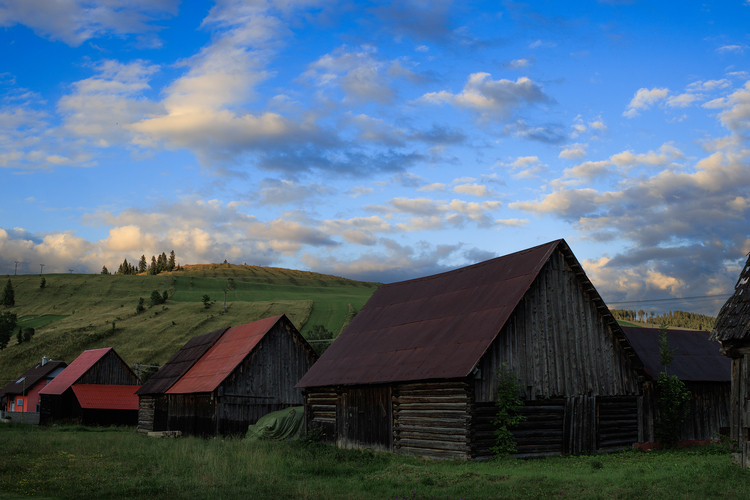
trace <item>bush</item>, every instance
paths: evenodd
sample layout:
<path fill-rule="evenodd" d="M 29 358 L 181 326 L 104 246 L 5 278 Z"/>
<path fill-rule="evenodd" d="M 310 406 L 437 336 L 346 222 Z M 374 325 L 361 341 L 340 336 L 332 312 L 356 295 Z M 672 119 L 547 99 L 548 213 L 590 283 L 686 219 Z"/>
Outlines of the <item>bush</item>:
<path fill-rule="evenodd" d="M 162 303 L 162 296 L 157 290 L 153 290 L 151 293 L 150 298 L 150 303 L 151 307 L 158 305 Z"/>
<path fill-rule="evenodd" d="M 138 314 L 140 314 L 145 311 L 145 300 L 141 297 L 138 302 L 136 310 L 137 315 Z"/>
<path fill-rule="evenodd" d="M 514 372 L 507 369 L 504 362 L 502 367 L 498 369 L 495 394 L 496 398 L 495 404 L 498 412 L 493 420 L 495 427 L 496 445 L 490 449 L 495 454 L 509 454 L 516 451 L 516 444 L 510 428 L 526 420 L 526 417 L 517 413 L 518 409 L 524 404 L 519 397 L 521 386 Z"/>
<path fill-rule="evenodd" d="M 208 294 L 204 294 L 202 297 L 202 301 L 204 305 L 204 308 L 207 309 L 209 308 L 211 304 L 211 300 Z"/>
<path fill-rule="evenodd" d="M 684 383 L 678 379 L 676 375 L 669 376 L 664 373 L 660 373 L 657 384 L 659 390 L 658 411 L 658 417 L 655 423 L 655 430 L 657 440 L 667 447 L 675 446 L 679 438 L 681 425 L 689 411 L 689 403 L 691 396 Z"/>

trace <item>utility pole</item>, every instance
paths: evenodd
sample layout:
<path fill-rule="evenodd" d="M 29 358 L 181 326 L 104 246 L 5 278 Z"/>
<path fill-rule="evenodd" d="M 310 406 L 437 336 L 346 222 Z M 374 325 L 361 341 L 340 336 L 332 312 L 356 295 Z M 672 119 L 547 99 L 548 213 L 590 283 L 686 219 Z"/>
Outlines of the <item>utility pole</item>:
<path fill-rule="evenodd" d="M 226 312 L 226 296 L 227 292 L 228 291 L 224 290 L 224 304 L 223 309 L 224 307 L 224 312 Z"/>
<path fill-rule="evenodd" d="M 43 273 L 43 267 L 45 266 L 44 264 L 40 264 L 40 275 L 44 274 Z"/>
<path fill-rule="evenodd" d="M 73 269 L 69 269 L 69 273 L 72 274 L 74 270 Z"/>
<path fill-rule="evenodd" d="M 17 266 L 19 262 L 20 264 L 20 261 L 14 261 L 15 263 L 15 268 L 14 275 L 17 275 Z"/>

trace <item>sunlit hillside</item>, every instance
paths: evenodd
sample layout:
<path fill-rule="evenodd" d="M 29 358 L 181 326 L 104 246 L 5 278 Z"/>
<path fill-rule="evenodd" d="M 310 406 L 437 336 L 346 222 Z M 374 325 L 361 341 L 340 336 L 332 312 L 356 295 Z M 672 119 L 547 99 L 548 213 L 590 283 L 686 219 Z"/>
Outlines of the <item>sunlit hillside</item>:
<path fill-rule="evenodd" d="M 152 276 L 57 274 L 44 275 L 46 286 L 42 290 L 40 275 L 0 276 L 0 286 L 4 286 L 9 278 L 14 288 L 16 305 L 10 308 L 0 307 L 0 311 L 11 311 L 19 317 L 19 326 L 35 328 L 35 334 L 30 343 L 17 344 L 15 336 L 0 354 L 0 387 L 46 356 L 70 362 L 84 350 L 102 347 L 114 347 L 127 363 L 163 364 L 191 337 L 223 326 L 238 325 L 284 312 L 306 337 L 316 325 L 321 325 L 335 334 L 339 333 L 380 284 L 355 281 L 328 275 L 286 269 L 224 264 L 184 266 L 184 270 Z M 166 303 L 150 307 L 150 296 L 154 290 L 169 294 Z M 135 311 L 140 297 L 145 300 L 146 310 L 139 315 Z M 212 300 L 206 309 L 202 299 L 205 294 Z"/>

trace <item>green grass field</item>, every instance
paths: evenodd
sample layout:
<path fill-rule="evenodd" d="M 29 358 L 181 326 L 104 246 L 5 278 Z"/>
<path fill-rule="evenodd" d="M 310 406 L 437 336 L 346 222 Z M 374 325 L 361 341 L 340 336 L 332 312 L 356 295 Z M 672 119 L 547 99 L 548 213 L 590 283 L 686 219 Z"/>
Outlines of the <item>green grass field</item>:
<path fill-rule="evenodd" d="M 45 274 L 46 288 L 41 290 L 39 275 L 0 276 L 0 287 L 10 278 L 15 292 L 16 306 L 0 310 L 14 312 L 19 317 L 19 327 L 34 327 L 36 332 L 31 342 L 17 345 L 14 336 L 6 349 L 0 352 L 0 388 L 46 356 L 70 362 L 85 350 L 102 347 L 114 347 L 127 363 L 162 365 L 192 336 L 208 332 L 220 327 L 238 325 L 273 315 L 285 314 L 305 336 L 314 325 L 321 324 L 337 335 L 350 320 L 353 312 L 360 309 L 379 285 L 295 270 L 222 264 L 187 266 L 184 271 L 152 276 Z M 136 309 L 139 297 L 144 297 L 147 308 L 152 290 L 167 291 L 169 296 L 167 303 L 150 308 L 138 316 Z M 201 299 L 207 293 L 214 303 L 206 310 Z M 224 313 L 224 291 L 228 307 Z"/>
<path fill-rule="evenodd" d="M 187 499 L 397 499 L 402 500 L 451 499 L 640 499 L 750 499 L 750 472 L 731 464 L 728 446 L 716 445 L 661 452 L 630 451 L 600 456 L 559 457 L 526 461 L 507 458 L 478 463 L 430 460 L 387 453 L 343 449 L 301 441 L 291 442 L 248 442 L 241 439 L 147 438 L 125 428 L 46 427 L 0 424 L 0 499 L 35 498 L 75 499 L 154 498 Z"/>

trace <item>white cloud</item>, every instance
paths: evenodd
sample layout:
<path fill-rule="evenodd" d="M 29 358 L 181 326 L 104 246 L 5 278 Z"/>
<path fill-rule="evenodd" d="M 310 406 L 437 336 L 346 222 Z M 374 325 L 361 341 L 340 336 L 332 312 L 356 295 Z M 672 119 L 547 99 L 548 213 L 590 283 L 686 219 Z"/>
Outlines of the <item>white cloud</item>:
<path fill-rule="evenodd" d="M 421 45 L 414 49 L 418 52 L 422 52 L 424 53 L 429 51 L 429 47 L 424 45 Z"/>
<path fill-rule="evenodd" d="M 517 109 L 524 105 L 539 103 L 548 103 L 552 101 L 550 97 L 544 93 L 540 86 L 528 78 L 524 77 L 519 78 L 515 81 L 503 79 L 499 80 L 492 80 L 489 73 L 473 73 L 469 78 L 463 90 L 458 95 L 445 91 L 429 93 L 422 96 L 421 101 L 433 104 L 447 103 L 477 112 L 484 119 L 502 119 L 506 118 Z"/>
<path fill-rule="evenodd" d="M 728 53 L 740 53 L 744 52 L 745 46 L 737 45 L 725 45 L 716 49 L 716 52 L 723 53 L 721 54 Z"/>
<path fill-rule="evenodd" d="M 432 183 L 426 185 L 419 188 L 418 187 L 418 191 L 427 191 L 425 192 L 434 191 L 445 191 L 446 187 L 446 185 L 442 183 Z"/>
<path fill-rule="evenodd" d="M 510 61 L 507 65 L 509 68 L 514 69 L 518 69 L 525 68 L 529 66 L 530 66 L 530 60 L 525 58 L 521 58 L 523 59 L 518 59 Z"/>
<path fill-rule="evenodd" d="M 687 90 L 690 92 L 711 91 L 716 90 L 720 90 L 728 88 L 731 86 L 731 82 L 726 79 L 717 80 L 699 81 L 691 83 L 687 86 Z"/>
<path fill-rule="evenodd" d="M 670 96 L 666 102 L 667 106 L 674 107 L 686 107 L 691 106 L 694 102 L 702 99 L 702 96 L 690 93 L 685 93 L 675 96 Z"/>
<path fill-rule="evenodd" d="M 722 124 L 734 133 L 745 132 L 750 131 L 750 81 L 747 81 L 743 88 L 738 89 L 727 97 L 725 110 L 719 113 L 719 118 Z"/>
<path fill-rule="evenodd" d="M 483 185 L 474 183 L 472 184 L 462 184 L 458 185 L 453 188 L 454 192 L 461 194 L 467 194 L 478 197 L 484 197 L 491 196 L 493 192 Z"/>
<path fill-rule="evenodd" d="M 651 89 L 641 88 L 637 92 L 626 108 L 626 110 L 622 115 L 628 118 L 632 118 L 639 115 L 638 110 L 646 110 L 656 103 L 667 98 L 669 91 L 667 88 L 655 88 Z"/>
<path fill-rule="evenodd" d="M 592 122 L 589 122 L 589 126 L 592 128 L 597 130 L 601 132 L 606 132 L 608 129 L 606 125 L 600 119 Z"/>
<path fill-rule="evenodd" d="M 565 159 L 578 159 L 587 155 L 586 150 L 587 144 L 576 143 L 565 148 L 560 152 L 558 156 Z"/>

